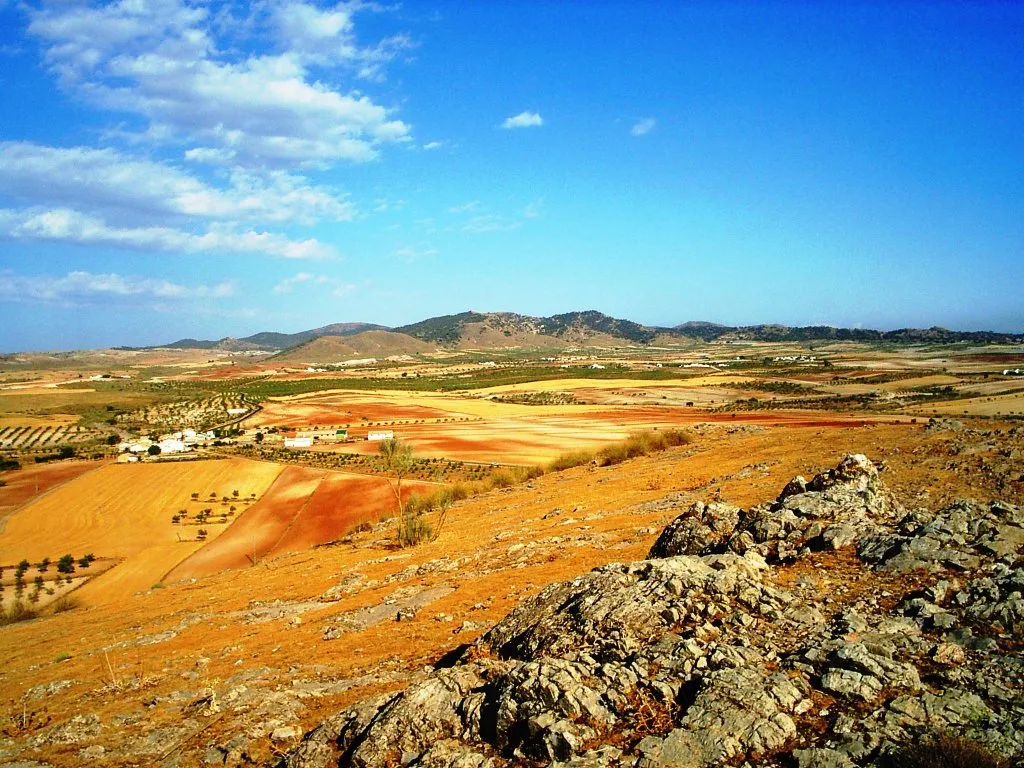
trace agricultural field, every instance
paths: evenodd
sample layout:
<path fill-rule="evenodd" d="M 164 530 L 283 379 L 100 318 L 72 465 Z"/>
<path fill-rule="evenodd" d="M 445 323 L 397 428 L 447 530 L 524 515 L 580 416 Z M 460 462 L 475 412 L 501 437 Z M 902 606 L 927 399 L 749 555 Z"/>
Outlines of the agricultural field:
<path fill-rule="evenodd" d="M 388 479 L 290 466 L 284 469 L 264 497 L 249 509 L 219 537 L 194 553 L 166 575 L 167 582 L 207 575 L 223 570 L 254 566 L 264 560 L 337 540 L 361 523 L 372 523 L 395 512 L 396 500 Z M 402 483 L 403 499 L 439 486 L 416 481 Z"/>
<path fill-rule="evenodd" d="M 43 425 L 34 426 L 30 424 L 17 426 L 0 426 L 0 450 L 31 451 L 40 451 L 78 443 L 93 441 L 102 436 L 101 433 L 75 425 L 61 425 L 57 426 Z"/>
<path fill-rule="evenodd" d="M 0 473 L 0 481 L 4 481 L 0 488 L 0 536 L 3 531 L 3 521 L 17 509 L 37 497 L 47 493 L 53 489 L 87 472 L 97 469 L 103 463 L 94 461 L 62 461 L 53 463 L 29 464 L 20 469 Z"/>
<path fill-rule="evenodd" d="M 0 539 L 0 564 L 13 564 L 25 559 L 36 562 L 48 556 L 54 560 L 68 552 L 76 556 L 92 553 L 98 558 L 116 558 L 120 564 L 77 590 L 86 602 L 100 603 L 119 599 L 151 586 L 183 559 L 228 528 L 228 510 L 235 490 L 239 491 L 239 507 L 263 495 L 282 469 L 275 464 L 234 459 L 162 464 L 106 465 L 73 479 L 14 511 L 7 519 Z M 191 521 L 207 506 L 224 513 L 224 523 L 218 515 L 203 525 L 175 523 L 171 519 L 182 509 L 190 510 Z M 199 535 L 200 527 L 208 532 L 205 538 Z"/>

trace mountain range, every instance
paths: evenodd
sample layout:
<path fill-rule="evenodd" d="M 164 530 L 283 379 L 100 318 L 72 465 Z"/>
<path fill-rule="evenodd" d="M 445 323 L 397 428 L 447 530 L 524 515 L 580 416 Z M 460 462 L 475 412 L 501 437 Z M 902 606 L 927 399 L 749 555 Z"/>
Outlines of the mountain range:
<path fill-rule="evenodd" d="M 466 312 L 429 318 L 412 324 L 390 328 L 381 325 L 359 322 L 336 323 L 296 333 L 265 331 L 245 337 L 214 340 L 183 339 L 161 346 L 172 348 L 192 348 L 231 351 L 274 351 L 282 361 L 297 359 L 316 361 L 354 356 L 380 356 L 429 352 L 438 348 L 463 350 L 516 348 L 539 349 L 558 349 L 575 346 L 635 346 L 692 342 L 763 341 L 782 342 L 835 341 L 892 342 L 899 343 L 1024 342 L 1024 335 L 982 331 L 952 331 L 944 328 L 881 330 L 819 326 L 790 326 L 773 324 L 730 326 L 694 320 L 670 327 L 649 326 L 590 310 L 538 317 L 508 312 Z"/>

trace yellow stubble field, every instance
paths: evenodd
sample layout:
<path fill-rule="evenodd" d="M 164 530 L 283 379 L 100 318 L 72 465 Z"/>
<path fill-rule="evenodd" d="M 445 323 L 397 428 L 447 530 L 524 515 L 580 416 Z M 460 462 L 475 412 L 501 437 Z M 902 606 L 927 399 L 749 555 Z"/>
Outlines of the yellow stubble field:
<path fill-rule="evenodd" d="M 173 525 L 170 518 L 180 509 L 187 508 L 193 516 L 205 502 L 219 514 L 220 503 L 201 501 L 216 492 L 218 499 L 237 490 L 241 499 L 262 495 L 281 471 L 281 465 L 238 459 L 204 461 L 107 465 L 82 475 L 19 509 L 7 519 L 0 537 L 0 564 L 14 564 L 24 558 L 35 562 L 47 556 L 55 560 L 65 553 L 80 557 L 88 553 L 122 560 L 117 566 L 86 584 L 77 592 L 86 603 L 107 603 L 147 588 L 205 543 L 195 540 L 196 527 Z M 206 525 L 211 539 L 227 526 L 220 524 Z M 190 501 L 191 493 L 200 493 L 200 501 Z"/>

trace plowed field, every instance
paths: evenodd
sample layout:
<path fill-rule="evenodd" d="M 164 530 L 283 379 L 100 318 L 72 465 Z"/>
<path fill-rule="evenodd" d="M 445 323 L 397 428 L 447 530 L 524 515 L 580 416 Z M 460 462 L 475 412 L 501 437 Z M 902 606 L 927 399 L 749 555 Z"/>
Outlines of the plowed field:
<path fill-rule="evenodd" d="M 362 521 L 375 520 L 394 509 L 395 501 L 387 479 L 291 466 L 287 466 L 263 499 L 245 512 L 221 536 L 193 554 L 167 574 L 166 581 L 198 577 L 227 569 L 248 567 L 262 560 L 288 552 L 298 551 L 341 538 L 350 529 Z M 402 486 L 404 499 L 430 484 L 405 481 Z"/>

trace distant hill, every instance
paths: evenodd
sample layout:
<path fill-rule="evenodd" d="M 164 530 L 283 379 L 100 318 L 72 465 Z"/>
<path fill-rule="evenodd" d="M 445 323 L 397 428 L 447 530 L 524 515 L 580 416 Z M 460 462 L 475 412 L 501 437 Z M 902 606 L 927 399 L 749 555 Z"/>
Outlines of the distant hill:
<path fill-rule="evenodd" d="M 257 333 L 240 339 L 226 338 L 214 341 L 208 340 L 184 339 L 162 346 L 170 348 L 212 349 L 230 351 L 264 350 L 269 351 L 284 350 L 324 336 L 348 336 L 369 330 L 386 329 L 385 326 L 360 322 L 348 322 L 331 324 L 318 328 L 290 334 L 266 331 Z"/>
<path fill-rule="evenodd" d="M 1024 334 L 1010 334 L 986 331 L 953 331 L 939 327 L 924 329 L 900 329 L 889 331 L 855 328 L 840 328 L 828 326 L 809 326 L 795 327 L 773 324 L 734 327 L 698 321 L 691 321 L 672 328 L 678 333 L 707 341 L 756 341 L 779 342 L 833 341 L 919 343 L 947 343 L 970 342 L 976 343 L 1015 342 L 1024 339 Z"/>
<path fill-rule="evenodd" d="M 431 344 L 402 333 L 385 330 L 368 330 L 362 332 L 345 336 L 332 335 L 322 336 L 291 348 L 268 359 L 276 363 L 285 363 L 315 365 L 333 364 L 353 359 L 375 358 L 382 359 L 396 355 L 412 355 L 431 352 L 437 349 L 436 344 Z"/>
<path fill-rule="evenodd" d="M 297 362 L 333 362 L 350 357 L 384 357 L 397 354 L 413 354 L 441 348 L 465 350 L 540 349 L 558 350 L 574 346 L 608 347 L 674 343 L 749 341 L 784 342 L 833 341 L 911 343 L 983 343 L 1024 341 L 1024 334 L 1009 334 L 984 331 L 960 332 L 942 328 L 879 330 L 822 326 L 789 326 L 778 324 L 731 326 L 703 321 L 690 321 L 671 327 L 655 327 L 609 316 L 594 309 L 540 317 L 507 312 L 466 312 L 429 318 L 418 322 L 394 328 L 362 322 L 337 323 L 295 333 L 262 332 L 241 338 L 224 338 L 216 341 L 184 339 L 163 346 L 172 348 L 229 351 L 259 350 L 289 353 L 275 359 L 292 360 L 291 351 L 301 352 Z M 310 349 L 305 346 L 319 339 L 335 339 Z M 359 341 L 341 342 L 359 337 Z"/>

